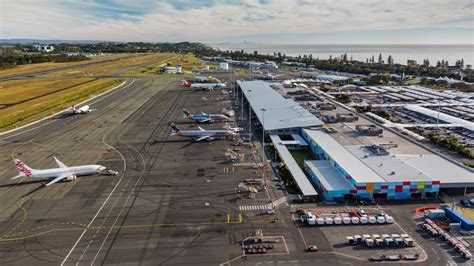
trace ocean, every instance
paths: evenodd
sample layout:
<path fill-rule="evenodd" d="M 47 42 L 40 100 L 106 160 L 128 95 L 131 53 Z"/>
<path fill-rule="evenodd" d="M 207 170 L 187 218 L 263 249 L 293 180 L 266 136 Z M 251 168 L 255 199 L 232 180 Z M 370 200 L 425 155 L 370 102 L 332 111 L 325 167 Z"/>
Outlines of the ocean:
<path fill-rule="evenodd" d="M 261 54 L 272 54 L 275 52 L 280 52 L 289 56 L 307 55 L 311 54 L 313 58 L 328 59 L 331 54 L 334 57 L 347 53 L 349 60 L 352 55 L 353 60 L 364 61 L 373 55 L 376 61 L 380 52 L 386 63 L 389 55 L 393 57 L 395 63 L 403 64 L 407 64 L 407 60 L 415 60 L 421 64 L 424 59 L 428 59 L 431 65 L 436 65 L 437 61 L 446 60 L 453 66 L 457 60 L 464 59 L 465 65 L 470 64 L 474 64 L 474 45 L 343 45 L 339 44 L 333 45 L 317 45 L 261 44 L 215 44 L 211 46 L 224 50 L 243 50 L 246 52 L 252 52 L 257 51 Z"/>

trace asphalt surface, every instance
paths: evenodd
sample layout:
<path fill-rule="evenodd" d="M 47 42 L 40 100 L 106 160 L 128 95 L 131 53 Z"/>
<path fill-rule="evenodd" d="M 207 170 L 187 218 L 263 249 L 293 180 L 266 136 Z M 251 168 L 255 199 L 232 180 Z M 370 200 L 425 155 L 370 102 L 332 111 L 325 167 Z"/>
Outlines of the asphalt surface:
<path fill-rule="evenodd" d="M 132 78 L 122 86 L 92 101 L 90 105 L 95 111 L 85 115 L 59 115 L 12 133 L 4 134 L 1 139 L 0 195 L 0 265 L 58 265 L 124 264 L 171 265 L 217 265 L 230 261 L 229 265 L 367 265 L 367 260 L 337 252 L 338 248 L 325 237 L 324 228 L 299 228 L 290 212 L 291 207 L 284 203 L 277 207 L 275 216 L 264 215 L 265 209 L 249 210 L 247 206 L 259 206 L 281 199 L 283 192 L 276 189 L 271 170 L 267 171 L 268 191 L 259 192 L 255 199 L 240 199 L 234 192 L 241 179 L 259 177 L 260 170 L 234 166 L 226 161 L 224 151 L 232 146 L 235 140 L 219 140 L 212 142 L 193 142 L 170 134 L 169 123 L 176 122 L 183 130 L 196 128 L 182 120 L 181 113 L 183 107 L 194 113 L 200 112 L 215 113 L 231 106 L 228 96 L 218 90 L 207 92 L 190 92 L 179 86 L 180 78 L 160 77 Z M 19 158 L 32 168 L 56 167 L 52 156 L 56 156 L 68 165 L 76 165 L 98 163 L 119 172 L 118 176 L 99 176 L 79 177 L 77 181 L 61 182 L 46 188 L 41 188 L 40 184 L 26 179 L 9 180 L 17 174 L 12 159 Z M 242 258 L 241 241 L 254 234 L 256 229 L 262 229 L 266 237 L 278 239 L 275 250 L 263 255 L 252 255 Z M 449 258 L 436 254 L 442 250 L 426 241 L 422 245 L 430 257 L 421 265 L 445 265 Z M 401 205 L 394 212 L 394 217 L 412 230 L 416 229 L 415 222 L 405 217 L 404 209 Z M 320 253 L 303 252 L 309 243 L 318 245 Z M 221 128 L 224 124 L 201 125 L 206 129 Z M 252 153 L 250 148 L 237 147 L 241 153 Z M 230 75 L 222 74 L 216 78 L 227 79 Z"/>

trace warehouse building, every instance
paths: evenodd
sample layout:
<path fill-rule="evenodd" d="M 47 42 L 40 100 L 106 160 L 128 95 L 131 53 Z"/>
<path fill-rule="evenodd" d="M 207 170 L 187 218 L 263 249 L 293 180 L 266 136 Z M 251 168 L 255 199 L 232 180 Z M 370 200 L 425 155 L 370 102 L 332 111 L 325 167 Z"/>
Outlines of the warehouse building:
<path fill-rule="evenodd" d="M 437 197 L 440 189 L 474 187 L 473 172 L 465 168 L 455 164 L 436 155 L 415 155 L 391 154 L 387 151 L 383 152 L 375 151 L 374 146 L 343 146 L 328 134 L 321 130 L 302 129 L 302 136 L 307 142 L 317 160 L 305 161 L 305 170 L 322 192 L 324 199 L 330 201 L 341 199 L 367 199 L 380 198 L 400 200 L 414 198 Z M 383 149 L 382 145 L 376 148 Z"/>

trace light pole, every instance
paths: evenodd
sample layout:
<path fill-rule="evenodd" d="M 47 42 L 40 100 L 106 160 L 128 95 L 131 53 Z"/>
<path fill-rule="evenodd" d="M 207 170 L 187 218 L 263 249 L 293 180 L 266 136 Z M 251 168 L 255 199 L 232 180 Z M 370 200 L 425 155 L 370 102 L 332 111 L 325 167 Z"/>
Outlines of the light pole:
<path fill-rule="evenodd" d="M 439 123 L 440 109 L 441 105 L 440 107 L 440 99 L 438 99 L 438 107 L 436 127 L 436 133 L 439 137 Z"/>
<path fill-rule="evenodd" d="M 264 158 L 265 154 L 265 130 L 264 126 L 265 120 L 265 113 L 266 109 L 264 108 L 260 109 L 262 112 L 262 179 L 264 179 L 265 170 L 264 166 L 265 162 Z"/>
<path fill-rule="evenodd" d="M 243 115 L 244 111 L 243 104 L 244 93 L 243 92 L 243 88 L 241 88 L 241 110 L 240 108 L 241 114 L 241 119 L 242 125 L 244 125 L 243 122 Z"/>
<path fill-rule="evenodd" d="M 250 99 L 250 95 L 252 91 L 253 90 L 248 90 L 248 99 L 249 111 L 248 115 L 249 125 L 248 134 L 249 132 L 249 138 L 251 135 L 251 110 Z"/>

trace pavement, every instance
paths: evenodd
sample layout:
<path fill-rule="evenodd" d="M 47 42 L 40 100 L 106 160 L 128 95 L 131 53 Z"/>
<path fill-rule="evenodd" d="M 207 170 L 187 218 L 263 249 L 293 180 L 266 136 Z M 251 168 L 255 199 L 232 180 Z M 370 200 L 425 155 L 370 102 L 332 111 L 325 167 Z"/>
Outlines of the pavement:
<path fill-rule="evenodd" d="M 181 88 L 179 78 L 150 76 L 130 79 L 122 87 L 96 98 L 90 105 L 95 111 L 85 115 L 60 115 L 2 136 L 0 148 L 2 163 L 0 169 L 0 265 L 60 265 L 123 264 L 172 265 L 313 265 L 317 264 L 340 265 L 367 265 L 367 260 L 341 252 L 330 240 L 324 228 L 305 228 L 301 231 L 290 211 L 294 208 L 283 200 L 284 192 L 276 189 L 272 169 L 266 171 L 267 189 L 258 193 L 254 199 L 240 199 L 235 192 L 238 182 L 247 178 L 258 178 L 262 172 L 248 167 L 234 167 L 224 156 L 225 150 L 233 147 L 234 140 L 218 140 L 211 142 L 193 142 L 170 134 L 169 123 L 179 123 L 183 130 L 195 128 L 191 123 L 183 123 L 181 112 L 184 107 L 191 112 L 219 112 L 231 106 L 228 96 L 219 90 L 192 92 Z M 79 177 L 77 181 L 61 182 L 42 189 L 38 182 L 25 179 L 9 179 L 17 174 L 12 159 L 18 157 L 31 167 L 41 169 L 55 166 L 53 155 L 68 165 L 76 165 L 97 163 L 119 172 L 118 176 L 95 176 Z M 439 248 L 417 236 L 415 222 L 407 218 L 404 206 L 393 209 L 393 215 L 426 251 L 429 257 L 422 265 L 445 265 L 450 257 L 438 254 Z M 266 254 L 242 256 L 241 241 L 254 235 L 256 229 L 262 229 L 265 237 L 279 239 L 277 249 Z M 265 215 L 265 208 L 244 206 L 265 206 L 273 202 L 276 206 L 274 216 Z M 320 250 L 316 253 L 303 252 L 308 244 L 317 244 Z M 222 123 L 201 125 L 206 129 L 223 127 Z M 255 163 L 259 163 L 261 149 L 256 149 Z M 248 153 L 251 148 L 239 147 L 238 153 Z M 216 77 L 222 79 L 230 77 L 227 73 Z"/>

